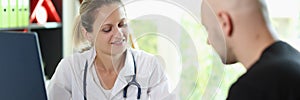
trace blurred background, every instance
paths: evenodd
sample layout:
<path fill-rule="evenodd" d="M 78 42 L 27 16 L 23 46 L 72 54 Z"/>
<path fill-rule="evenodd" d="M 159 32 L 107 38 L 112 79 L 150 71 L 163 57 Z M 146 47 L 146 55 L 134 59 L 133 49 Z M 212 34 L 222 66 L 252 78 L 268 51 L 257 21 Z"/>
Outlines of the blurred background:
<path fill-rule="evenodd" d="M 207 35 L 200 21 L 200 8 L 201 0 L 123 0 L 126 10 L 133 38 L 133 42 L 137 49 L 144 50 L 157 56 L 163 65 L 171 84 L 170 90 L 177 94 L 177 98 L 181 100 L 222 100 L 226 99 L 229 88 L 236 79 L 246 71 L 241 64 L 237 64 L 224 66 L 211 46 L 206 44 Z M 11 23 L 6 25 L 0 25 L 0 31 L 28 31 L 37 32 L 39 37 L 44 65 L 45 76 L 48 81 L 52 77 L 57 65 L 62 58 L 73 54 L 72 35 L 72 30 L 75 16 L 78 15 L 80 2 L 82 0 L 0 0 L 0 7 L 1 11 L 0 19 L 1 23 Z M 300 0 L 266 0 L 272 24 L 276 30 L 280 39 L 289 43 L 300 51 Z M 14 16 L 14 11 L 24 11 L 22 12 L 15 12 L 18 17 L 8 17 L 8 14 Z M 16 21 L 12 20 L 20 19 Z"/>
<path fill-rule="evenodd" d="M 200 0 L 188 1 L 185 2 L 180 0 L 173 0 L 169 1 L 129 1 L 126 7 L 127 12 L 133 32 L 133 34 L 140 49 L 159 55 L 163 58 L 167 74 L 172 84 L 171 88 L 176 93 L 181 100 L 212 100 L 222 100 L 226 99 L 229 88 L 237 79 L 240 76 L 246 71 L 240 63 L 232 65 L 223 65 L 212 47 L 206 44 L 207 34 L 204 29 L 204 28 L 200 22 Z M 300 4 L 299 0 L 266 0 L 272 24 L 277 32 L 277 36 L 282 40 L 287 42 L 299 50 L 300 50 Z"/>

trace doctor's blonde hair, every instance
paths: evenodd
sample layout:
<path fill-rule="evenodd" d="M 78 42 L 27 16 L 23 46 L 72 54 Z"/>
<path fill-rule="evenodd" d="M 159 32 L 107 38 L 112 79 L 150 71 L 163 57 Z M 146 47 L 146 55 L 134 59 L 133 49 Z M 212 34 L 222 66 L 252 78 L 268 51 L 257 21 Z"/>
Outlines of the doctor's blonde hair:
<path fill-rule="evenodd" d="M 95 10 L 102 7 L 102 6 L 111 4 L 116 3 L 123 5 L 122 1 L 120 0 L 83 0 L 83 1 L 80 6 L 80 8 L 79 15 L 76 17 L 74 26 L 73 30 L 74 50 L 77 51 L 82 52 L 88 50 L 92 47 L 93 44 L 88 41 L 83 35 L 83 28 L 88 32 L 90 33 L 93 32 L 93 25 L 95 21 L 96 13 L 97 10 Z"/>

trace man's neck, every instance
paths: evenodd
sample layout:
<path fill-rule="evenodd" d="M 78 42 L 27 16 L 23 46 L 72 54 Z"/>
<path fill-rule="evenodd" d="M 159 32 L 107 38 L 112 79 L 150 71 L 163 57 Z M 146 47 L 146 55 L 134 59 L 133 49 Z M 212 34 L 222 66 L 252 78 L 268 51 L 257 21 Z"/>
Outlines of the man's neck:
<path fill-rule="evenodd" d="M 267 32 L 263 33 L 257 33 L 253 38 L 249 37 L 247 37 L 252 39 L 245 39 L 246 41 L 243 42 L 243 44 L 239 45 L 239 49 L 235 51 L 239 51 L 237 53 L 237 57 L 238 59 L 244 66 L 247 70 L 251 68 L 253 65 L 254 64 L 259 60 L 265 49 L 272 45 L 276 40 L 268 30 Z"/>

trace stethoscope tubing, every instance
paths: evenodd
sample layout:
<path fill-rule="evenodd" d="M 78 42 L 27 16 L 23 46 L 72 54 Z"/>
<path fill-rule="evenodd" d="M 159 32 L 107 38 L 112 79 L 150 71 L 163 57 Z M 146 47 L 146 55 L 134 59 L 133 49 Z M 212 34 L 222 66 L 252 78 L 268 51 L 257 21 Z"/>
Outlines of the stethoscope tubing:
<path fill-rule="evenodd" d="M 139 100 L 141 95 L 141 90 L 140 85 L 136 80 L 136 65 L 135 58 L 132 52 L 131 51 L 132 58 L 133 56 L 134 68 L 134 74 L 132 79 L 123 90 L 123 97 L 126 98 L 127 98 L 127 90 L 130 85 L 134 85 L 138 88 L 137 99 Z M 87 75 L 88 63 L 86 60 L 84 71 L 83 82 L 83 92 L 84 100 L 87 100 L 86 95 L 86 88 L 87 84 L 86 79 Z"/>

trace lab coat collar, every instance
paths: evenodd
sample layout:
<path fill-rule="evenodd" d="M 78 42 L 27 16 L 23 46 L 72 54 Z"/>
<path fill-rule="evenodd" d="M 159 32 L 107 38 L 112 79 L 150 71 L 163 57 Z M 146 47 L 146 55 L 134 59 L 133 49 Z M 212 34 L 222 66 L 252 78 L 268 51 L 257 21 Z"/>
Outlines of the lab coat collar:
<path fill-rule="evenodd" d="M 116 83 L 115 83 L 111 93 L 111 95 L 110 99 L 111 99 L 122 90 L 123 90 L 125 86 L 129 83 L 130 80 L 126 80 L 126 77 L 130 77 L 134 75 L 134 64 L 132 55 L 133 55 L 132 51 L 129 47 L 126 51 L 126 57 L 125 61 L 124 66 L 121 70 L 118 76 Z M 87 58 L 89 69 L 90 67 L 93 63 L 95 59 L 96 55 L 96 51 L 95 48 L 91 48 L 91 49 L 87 51 Z M 83 69 L 81 70 L 84 70 L 84 66 Z"/>
<path fill-rule="evenodd" d="M 125 77 L 130 77 L 128 76 L 118 76 L 117 80 L 119 81 L 114 81 L 117 83 L 115 83 L 113 88 L 111 92 L 110 100 L 112 100 L 112 98 L 114 98 L 119 92 L 123 92 L 123 91 L 125 87 L 128 83 L 130 81 L 127 81 Z"/>
<path fill-rule="evenodd" d="M 119 75 L 123 76 L 127 76 L 134 75 L 134 64 L 132 54 L 133 56 L 132 50 L 131 49 L 127 49 L 126 52 L 126 57 L 125 61 L 124 66 L 121 70 L 119 74 Z"/>
<path fill-rule="evenodd" d="M 95 59 L 96 55 L 96 50 L 93 48 L 95 47 L 92 48 L 89 50 L 83 53 L 86 53 L 86 59 L 83 63 L 85 64 L 87 60 L 88 65 L 88 69 L 90 69 Z M 83 72 L 85 67 L 81 67 L 82 69 Z"/>

